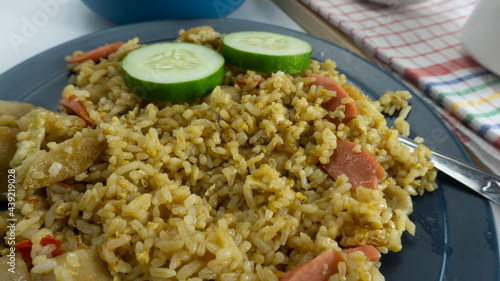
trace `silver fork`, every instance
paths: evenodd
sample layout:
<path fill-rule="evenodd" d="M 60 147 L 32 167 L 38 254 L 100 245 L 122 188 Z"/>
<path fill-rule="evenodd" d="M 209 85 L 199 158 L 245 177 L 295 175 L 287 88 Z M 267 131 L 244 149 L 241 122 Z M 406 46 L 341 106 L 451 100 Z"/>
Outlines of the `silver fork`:
<path fill-rule="evenodd" d="M 496 204 L 500 205 L 500 176 L 494 175 L 465 162 L 452 157 L 432 149 L 431 148 L 432 154 L 430 157 L 436 168 L 444 173 L 457 180 L 466 186 L 470 188 Z M 399 136 L 400 141 L 407 146 L 412 151 L 419 145 L 412 140 L 403 136 Z"/>

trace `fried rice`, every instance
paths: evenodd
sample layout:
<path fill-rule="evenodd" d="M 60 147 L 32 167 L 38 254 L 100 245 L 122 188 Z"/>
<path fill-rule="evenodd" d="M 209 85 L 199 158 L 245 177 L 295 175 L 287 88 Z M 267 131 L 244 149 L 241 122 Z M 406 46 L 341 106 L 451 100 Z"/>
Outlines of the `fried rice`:
<path fill-rule="evenodd" d="M 123 82 L 121 61 L 127 53 L 142 46 L 135 37 L 105 59 L 69 65 L 74 74 L 62 92 L 62 98 L 74 97 L 83 104 L 94 124 L 90 126 L 81 118 L 61 108 L 59 113 L 36 107 L 20 118 L 1 117 L 0 125 L 17 129 L 17 150 L 9 166 L 16 171 L 16 242 L 31 241 L 27 271 L 34 280 L 79 280 L 98 271 L 97 280 L 277 280 L 287 271 L 311 260 L 324 251 L 334 249 L 345 257 L 329 280 L 385 280 L 379 269 L 384 264 L 368 260 L 362 252 L 344 253 L 343 249 L 370 244 L 382 253 L 402 250 L 401 235 L 406 231 L 414 235 L 415 226 L 408 217 L 413 211 L 411 197 L 436 189 L 436 172 L 428 158 L 430 150 L 421 144 L 412 154 L 398 139 L 398 134 L 409 136 L 409 124 L 404 120 L 411 109 L 409 91 L 387 92 L 377 101 L 365 96 L 338 71 L 333 60 L 319 61 L 311 60 L 308 70 L 292 75 L 281 73 L 265 74 L 227 66 L 225 82 L 203 98 L 192 101 L 176 103 L 143 100 L 130 92 Z M 347 140 L 358 144 L 375 156 L 387 174 L 375 189 L 351 186 L 346 175 L 333 179 L 322 167 L 334 153 L 338 140 Z M 336 94 L 313 84 L 312 73 L 330 76 L 347 91 L 357 107 L 358 114 L 349 126 L 333 124 L 324 118 L 329 113 L 320 105 Z M 199 27 L 187 31 L 181 30 L 178 41 L 199 43 L 218 50 L 221 34 L 209 27 Z M 0 219 L 0 232 L 9 235 L 6 211 Z M 398 115 L 393 127 L 388 126 L 384 115 Z M 49 235 L 61 244 L 43 242 Z M 7 255 L 9 246 L 3 244 L 2 254 Z M 70 57 L 78 56 L 82 51 L 76 51 Z M 89 168 L 81 170 L 87 161 Z"/>

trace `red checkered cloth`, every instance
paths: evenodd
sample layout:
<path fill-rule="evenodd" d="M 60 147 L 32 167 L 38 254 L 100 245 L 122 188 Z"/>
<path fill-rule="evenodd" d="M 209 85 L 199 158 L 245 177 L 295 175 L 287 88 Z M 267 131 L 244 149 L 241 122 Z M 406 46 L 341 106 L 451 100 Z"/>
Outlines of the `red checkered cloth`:
<path fill-rule="evenodd" d="M 415 87 L 415 92 L 420 95 L 438 111 L 464 145 L 470 148 L 495 173 L 500 174 L 500 78 L 478 64 L 464 49 L 460 34 L 462 28 L 478 0 L 430 0 L 420 4 L 405 6 L 397 5 L 398 0 L 394 0 L 395 5 L 383 5 L 361 0 L 299 0 L 347 35 L 385 70 L 389 71 Z"/>

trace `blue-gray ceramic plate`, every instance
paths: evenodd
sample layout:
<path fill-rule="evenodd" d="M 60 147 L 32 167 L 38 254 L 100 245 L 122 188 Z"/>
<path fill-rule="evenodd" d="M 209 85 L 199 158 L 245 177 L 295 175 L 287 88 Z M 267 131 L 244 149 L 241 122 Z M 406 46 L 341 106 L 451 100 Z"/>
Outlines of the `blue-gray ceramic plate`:
<path fill-rule="evenodd" d="M 459 183 L 443 175 L 438 175 L 439 190 L 414 199 L 414 212 L 410 217 L 416 225 L 416 236 L 403 234 L 403 250 L 397 253 L 391 253 L 383 256 L 381 270 L 388 281 L 411 280 L 427 281 L 442 280 L 500 280 L 499 271 L 499 258 L 497 236 L 490 206 L 486 200 L 465 188 Z M 156 21 L 117 27 L 79 38 L 51 49 L 20 64 L 0 76 L 0 99 L 26 101 L 55 111 L 62 89 L 66 84 L 70 73 L 63 58 L 77 49 L 82 50 L 92 49 L 103 44 L 126 40 L 138 36 L 143 44 L 171 40 L 177 37 L 178 30 L 208 24 L 221 33 L 246 30 L 258 30 L 276 32 L 295 36 L 310 42 L 313 47 L 312 57 L 319 60 L 330 58 L 337 62 L 338 69 L 348 77 L 350 81 L 371 97 L 377 98 L 387 90 L 409 90 L 405 85 L 373 64 L 348 51 L 332 44 L 308 35 L 279 27 L 246 21 L 215 19 L 197 20 Z M 413 136 L 419 135 L 424 137 L 429 146 L 463 160 L 470 161 L 457 140 L 440 119 L 424 102 L 414 95 L 411 100 L 412 110 L 408 120 L 411 125 Z"/>

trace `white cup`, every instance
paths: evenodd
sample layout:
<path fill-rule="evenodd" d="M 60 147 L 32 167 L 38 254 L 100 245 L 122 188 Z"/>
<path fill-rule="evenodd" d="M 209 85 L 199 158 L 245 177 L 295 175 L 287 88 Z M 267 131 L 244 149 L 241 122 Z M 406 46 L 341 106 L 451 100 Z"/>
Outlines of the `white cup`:
<path fill-rule="evenodd" d="M 489 70 L 500 76 L 500 0 L 479 0 L 473 10 L 462 29 L 461 34 L 463 44 L 468 53 L 480 64 Z"/>

